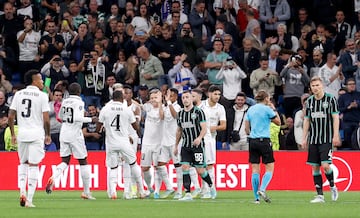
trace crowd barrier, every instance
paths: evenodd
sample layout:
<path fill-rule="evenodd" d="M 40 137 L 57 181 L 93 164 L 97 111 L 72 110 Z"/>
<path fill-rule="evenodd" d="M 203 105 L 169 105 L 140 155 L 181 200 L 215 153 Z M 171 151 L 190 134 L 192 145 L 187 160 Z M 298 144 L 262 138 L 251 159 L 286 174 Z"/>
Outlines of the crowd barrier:
<path fill-rule="evenodd" d="M 268 189 L 273 190 L 314 190 L 312 175 L 310 166 L 306 164 L 307 152 L 295 152 L 279 151 L 275 153 L 275 169 L 273 177 Z M 251 167 L 248 163 L 248 152 L 239 152 L 217 151 L 216 178 L 216 186 L 218 190 L 251 190 Z M 360 191 L 360 152 L 352 152 L 334 152 L 332 169 L 333 168 L 335 183 L 340 191 Z M 0 190 L 18 190 L 18 185 L 17 175 L 18 159 L 17 152 L 0 152 L 0 159 L 2 164 L 0 166 Z M 92 190 L 106 190 L 107 178 L 107 170 L 105 166 L 105 152 L 89 152 L 88 160 L 91 165 L 91 182 Z M 80 175 L 80 167 L 76 161 L 72 160 L 68 168 L 55 183 L 55 189 L 70 190 L 78 190 L 82 189 L 82 183 Z M 56 166 L 61 160 L 58 152 L 47 152 L 45 158 L 40 166 L 40 173 L 38 185 L 38 189 L 44 189 L 48 178 L 56 168 Z M 170 179 L 175 189 L 176 185 L 176 174 L 173 164 L 168 165 Z M 118 182 L 120 191 L 124 186 L 121 177 Z M 327 190 L 329 185 L 326 181 L 323 172 L 325 190 Z M 121 173 L 121 166 L 118 171 Z"/>

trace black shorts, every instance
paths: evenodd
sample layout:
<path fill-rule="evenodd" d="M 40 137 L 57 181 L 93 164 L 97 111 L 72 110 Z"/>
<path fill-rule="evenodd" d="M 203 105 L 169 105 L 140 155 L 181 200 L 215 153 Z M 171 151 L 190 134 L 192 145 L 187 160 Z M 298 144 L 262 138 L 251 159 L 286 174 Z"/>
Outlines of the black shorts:
<path fill-rule="evenodd" d="M 332 162 L 332 156 L 333 148 L 331 143 L 327 143 L 325 144 L 309 144 L 308 155 L 307 164 L 316 166 L 320 166 L 322 162 L 328 163 L 331 164 Z"/>
<path fill-rule="evenodd" d="M 205 159 L 205 155 L 204 148 L 200 146 L 198 147 L 189 148 L 187 147 L 182 147 L 181 150 L 181 164 L 188 164 L 197 167 L 204 167 L 206 166 Z"/>
<path fill-rule="evenodd" d="M 249 161 L 250 163 L 259 164 L 260 162 L 260 157 L 262 157 L 262 163 L 266 164 L 275 162 L 273 154 L 272 146 L 271 142 L 269 138 L 257 138 L 255 139 L 249 138 Z"/>

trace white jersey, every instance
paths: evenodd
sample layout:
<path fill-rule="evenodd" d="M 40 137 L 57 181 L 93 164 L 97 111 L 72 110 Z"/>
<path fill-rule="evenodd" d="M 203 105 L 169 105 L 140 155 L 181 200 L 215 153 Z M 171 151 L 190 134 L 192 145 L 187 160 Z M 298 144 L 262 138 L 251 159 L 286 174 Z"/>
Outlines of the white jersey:
<path fill-rule="evenodd" d="M 139 106 L 133 103 L 129 106 L 127 106 L 133 113 L 135 116 L 135 112 L 138 107 L 139 109 Z M 132 126 L 131 124 L 129 127 L 129 133 L 130 135 L 137 134 L 136 131 Z M 141 115 L 141 110 L 140 113 Z"/>
<path fill-rule="evenodd" d="M 18 43 L 19 47 L 19 60 L 22 61 L 33 61 L 35 57 L 38 53 L 38 47 L 41 36 L 39 32 L 36 32 L 32 30 L 31 33 L 27 33 L 23 41 L 24 42 Z M 17 33 L 17 39 L 19 39 L 20 35 L 25 31 L 23 30 L 22 30 Z"/>
<path fill-rule="evenodd" d="M 207 132 L 206 137 L 207 137 L 211 136 L 214 140 L 216 137 L 217 133 L 216 131 L 212 133 L 210 131 L 210 127 L 213 126 L 217 126 L 219 122 L 219 121 L 224 120 L 226 121 L 226 113 L 224 108 L 222 104 L 216 103 L 215 106 L 211 107 L 208 102 L 208 98 L 207 100 L 203 100 L 199 107 L 204 111 L 206 119 L 207 125 Z"/>
<path fill-rule="evenodd" d="M 59 115 L 62 121 L 62 126 L 60 132 L 60 141 L 67 142 L 71 142 L 81 137 L 84 138 L 82 130 L 83 123 L 91 122 L 93 120 L 89 117 L 84 117 L 84 103 L 80 97 L 76 95 L 70 95 L 70 97 L 63 100 L 62 103 Z"/>
<path fill-rule="evenodd" d="M 136 121 L 134 113 L 126 106 L 122 103 L 117 101 L 112 101 L 108 103 L 101 109 L 99 117 L 99 122 L 103 123 L 104 128 L 106 133 L 105 140 L 106 146 L 109 148 L 118 148 L 122 144 L 130 144 L 129 139 L 129 126 Z"/>
<path fill-rule="evenodd" d="M 176 117 L 174 118 L 171 113 L 170 110 L 169 106 L 168 106 L 164 108 L 164 118 L 163 133 L 162 142 L 161 144 L 165 146 L 172 146 L 174 145 L 176 140 L 176 136 L 177 124 Z M 172 105 L 175 111 L 178 113 L 181 109 L 180 105 L 176 102 L 175 101 Z"/>
<path fill-rule="evenodd" d="M 44 92 L 40 91 L 38 87 L 34 86 L 27 86 L 27 88 L 16 92 L 11 105 L 9 108 L 16 111 L 18 128 L 18 134 L 17 139 L 21 142 L 29 142 L 41 139 L 43 140 L 45 136 L 44 126 L 43 119 L 43 112 L 49 112 L 50 110 L 48 102 L 48 96 Z"/>
<path fill-rule="evenodd" d="M 162 135 L 163 125 L 163 121 L 160 119 L 159 108 L 154 108 L 150 103 L 146 103 L 142 106 L 146 114 L 144 132 L 142 140 L 142 145 L 147 145 L 145 146 L 152 145 L 161 145 Z"/>

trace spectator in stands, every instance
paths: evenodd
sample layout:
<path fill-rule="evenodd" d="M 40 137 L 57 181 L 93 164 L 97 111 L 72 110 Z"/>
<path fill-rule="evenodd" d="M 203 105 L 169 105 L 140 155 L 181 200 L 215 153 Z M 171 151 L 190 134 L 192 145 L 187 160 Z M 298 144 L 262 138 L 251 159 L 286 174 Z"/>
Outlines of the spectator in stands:
<path fill-rule="evenodd" d="M 125 47 L 130 40 L 130 38 L 127 34 L 125 30 L 126 30 L 126 26 L 124 22 L 120 21 L 117 23 L 116 33 L 111 38 L 110 36 L 109 43 L 107 49 L 107 53 L 108 53 L 112 63 L 116 62 L 116 57 L 118 57 L 117 54 L 119 50 L 124 50 L 126 55 L 131 53 L 128 51 L 126 51 L 128 48 L 125 49 Z"/>
<path fill-rule="evenodd" d="M 85 142 L 87 150 L 100 150 L 100 149 L 102 145 L 102 137 L 101 133 L 97 132 L 96 129 L 96 122 L 91 122 L 89 123 L 84 123 L 82 129 L 83 134 L 85 139 Z M 87 117 L 98 117 L 97 106 L 95 105 L 89 105 L 87 111 Z"/>
<path fill-rule="evenodd" d="M 6 76 L 1 68 L 0 69 L 0 91 L 4 92 L 6 95 L 6 96 L 12 92 L 13 85 L 12 85 L 10 81 L 6 79 Z"/>
<path fill-rule="evenodd" d="M 282 83 L 278 73 L 272 69 L 269 68 L 269 61 L 268 57 L 264 56 L 262 58 L 261 56 L 259 63 L 260 63 L 260 67 L 252 72 L 250 78 L 250 87 L 253 91 L 253 96 L 257 95 L 258 91 L 263 90 L 264 90 L 268 93 L 271 98 L 274 96 L 275 90 L 275 86 L 280 86 Z"/>
<path fill-rule="evenodd" d="M 355 37 L 355 33 L 360 31 L 360 11 L 356 11 L 358 12 L 355 12 L 357 18 L 354 23 L 352 29 L 351 34 L 351 38 L 354 38 Z"/>
<path fill-rule="evenodd" d="M 117 81 L 128 85 L 137 90 L 137 86 L 139 85 L 139 70 L 138 65 L 139 67 L 139 62 L 138 58 L 134 55 L 131 55 L 127 60 L 124 68 L 120 70 L 119 74 L 117 76 Z"/>
<path fill-rule="evenodd" d="M 324 58 L 323 60 L 323 55 L 320 49 L 314 49 L 312 53 L 312 61 L 309 63 L 308 68 L 308 74 L 310 77 L 311 78 L 314 76 L 319 74 L 319 70 L 325 63 Z"/>
<path fill-rule="evenodd" d="M 80 12 L 80 5 L 78 1 L 72 1 L 69 6 L 69 10 L 71 14 L 72 18 L 72 23 L 74 27 L 75 30 L 77 30 L 82 23 L 87 22 L 87 20 Z"/>
<path fill-rule="evenodd" d="M 308 54 L 312 54 L 313 50 L 316 49 L 320 49 L 320 50 L 323 54 L 325 56 L 330 52 L 333 50 L 333 46 L 334 46 L 330 39 L 326 37 L 325 32 L 325 26 L 321 24 L 319 24 L 316 28 L 316 30 L 312 31 L 307 35 L 309 35 L 307 45 L 308 43 L 307 52 Z"/>
<path fill-rule="evenodd" d="M 340 149 L 348 149 L 352 148 L 351 143 L 351 136 L 354 130 L 355 130 L 359 127 L 360 117 L 360 92 L 356 91 L 356 82 L 354 78 L 350 78 L 346 80 L 346 86 L 347 92 L 344 94 L 339 96 L 338 102 L 339 106 L 339 110 L 341 114 L 342 112 L 343 117 L 342 122 L 342 128 L 344 131 L 344 142 L 341 147 Z"/>
<path fill-rule="evenodd" d="M 106 84 L 103 90 L 102 89 L 101 101 L 101 105 L 103 106 L 112 99 L 113 89 L 113 85 L 117 82 L 114 73 L 111 73 L 106 76 Z"/>
<path fill-rule="evenodd" d="M 268 58 L 269 60 L 269 68 L 276 72 L 280 74 L 280 73 L 284 67 L 284 65 L 287 63 L 279 57 L 281 49 L 279 45 L 275 44 L 274 44 L 270 46 Z"/>
<path fill-rule="evenodd" d="M 342 71 L 344 75 L 346 80 L 353 77 L 355 75 L 354 74 L 360 66 L 360 51 L 357 51 L 356 48 L 354 39 L 347 39 L 345 43 L 346 47 L 346 49 L 344 53 L 342 53 L 339 59 L 339 63 L 343 65 Z"/>
<path fill-rule="evenodd" d="M 305 93 L 301 96 L 301 100 L 302 108 L 295 113 L 294 120 L 294 135 L 297 146 L 300 151 L 301 148 L 302 139 L 303 133 L 303 124 L 305 113 L 305 104 L 308 97 L 310 97 L 311 96 L 307 93 Z"/>
<path fill-rule="evenodd" d="M 3 74 L 5 75 L 7 80 L 11 81 L 12 77 L 12 75 L 16 66 L 17 59 L 18 59 L 15 55 L 14 51 L 13 50 L 10 46 L 8 46 L 3 35 L 0 34 L 0 69 L 1 69 Z"/>
<path fill-rule="evenodd" d="M 302 59 L 300 55 L 295 55 L 290 58 L 289 62 L 281 72 L 280 76 L 284 81 L 285 88 L 284 89 L 284 101 L 285 117 L 293 117 L 296 110 L 302 107 L 301 102 L 301 97 L 304 92 L 305 88 L 309 86 L 310 79 L 308 75 L 305 71 L 303 67 Z"/>
<path fill-rule="evenodd" d="M 287 26 L 284 24 L 280 23 L 277 27 L 277 32 L 275 35 L 276 39 L 275 43 L 279 45 L 281 48 L 291 50 L 293 45 L 291 37 L 291 33 L 290 35 L 287 31 Z"/>
<path fill-rule="evenodd" d="M 92 36 L 88 32 L 88 25 L 85 23 L 81 23 L 79 26 L 78 30 L 78 34 L 75 35 L 72 39 L 70 43 L 68 44 L 66 49 L 71 52 L 71 59 L 75 60 L 78 64 L 82 60 L 84 53 L 87 53 L 94 49 L 94 40 Z"/>
<path fill-rule="evenodd" d="M 225 35 L 224 33 L 223 40 L 224 44 L 223 51 L 227 53 L 228 54 L 230 55 L 228 56 L 235 57 L 237 55 L 238 51 L 239 48 L 233 43 L 233 39 L 231 35 L 226 33 Z"/>
<path fill-rule="evenodd" d="M 46 21 L 46 26 L 45 30 L 49 33 L 41 37 L 39 44 L 40 48 L 40 54 L 43 55 L 44 59 L 43 58 L 44 63 L 48 62 L 54 55 L 60 55 L 63 49 L 65 42 L 62 36 L 63 35 L 57 34 L 56 30 L 55 21 L 51 20 Z"/>
<path fill-rule="evenodd" d="M 301 28 L 301 35 L 298 39 L 299 41 L 299 48 L 301 48 L 307 50 L 308 45 L 308 41 L 307 39 L 308 33 L 312 31 L 313 30 L 310 26 L 306 25 Z"/>
<path fill-rule="evenodd" d="M 321 79 L 323 83 L 325 92 L 333 95 L 337 100 L 338 98 L 338 93 L 339 89 L 343 86 L 345 79 L 344 81 L 344 76 L 342 73 L 342 66 L 336 66 L 337 58 L 337 56 L 333 53 L 329 53 L 327 56 L 327 60 L 326 64 L 319 69 L 319 71 L 318 75 Z"/>
<path fill-rule="evenodd" d="M 60 24 L 60 28 L 59 35 L 61 35 L 62 36 L 64 40 L 64 44 L 63 48 L 61 52 L 61 56 L 64 61 L 66 66 L 68 66 L 69 65 L 71 52 L 67 50 L 66 49 L 69 43 L 71 43 L 72 38 L 76 36 L 77 32 L 74 31 L 74 28 L 71 22 L 71 16 L 69 12 L 65 12 L 63 15 L 63 19 Z"/>
<path fill-rule="evenodd" d="M 62 122 L 59 115 L 61 106 L 61 103 L 63 98 L 63 94 L 61 90 L 59 89 L 54 89 L 53 94 L 53 99 L 49 102 L 50 112 L 49 110 L 50 124 L 50 130 L 51 138 L 52 142 L 56 145 L 56 149 L 59 150 L 60 148 L 59 135 L 61 127 Z"/>
<path fill-rule="evenodd" d="M 105 68 L 106 68 L 106 72 L 110 71 L 111 68 L 110 63 L 110 58 L 105 49 L 104 43 L 100 41 L 95 41 L 94 46 L 94 50 L 97 51 L 99 57 L 102 64 L 104 64 Z"/>
<path fill-rule="evenodd" d="M 252 42 L 250 38 L 244 38 L 242 42 L 242 47 L 240 48 L 235 56 L 232 56 L 234 60 L 241 69 L 242 70 L 246 73 L 247 77 L 246 78 L 242 80 L 242 91 L 248 96 L 252 96 L 253 92 L 249 85 L 250 81 L 250 76 L 252 72 L 256 69 L 260 67 L 259 63 L 261 55 L 260 51 L 252 46 Z"/>
<path fill-rule="evenodd" d="M 260 14 L 259 20 L 265 23 L 265 33 L 266 37 L 275 36 L 276 34 L 277 27 L 280 23 L 285 24 L 290 18 L 290 7 L 287 1 L 288 0 L 264 0 L 260 5 L 259 12 L 259 16 Z"/>
<path fill-rule="evenodd" d="M 308 16 L 308 12 L 306 8 L 300 8 L 297 13 L 297 16 L 291 24 L 289 30 L 290 34 L 291 33 L 298 38 L 300 38 L 302 35 L 302 30 L 304 26 L 308 26 L 312 29 L 314 29 L 316 28 L 315 24 Z"/>
<path fill-rule="evenodd" d="M 59 55 L 54 55 L 41 69 L 41 74 L 51 79 L 50 88 L 50 90 L 54 90 L 55 85 L 60 81 L 66 79 L 68 76 L 69 78 L 69 72 L 68 68 L 64 65 L 64 62 Z"/>
<path fill-rule="evenodd" d="M 171 14 L 168 15 L 166 21 L 167 23 L 172 24 L 173 21 L 172 20 L 174 19 L 173 14 L 175 12 L 179 13 L 180 17 L 178 18 L 180 18 L 179 22 L 180 24 L 184 24 L 184 23 L 188 22 L 188 16 L 184 13 L 183 13 L 181 9 L 181 5 L 180 1 L 176 1 L 178 0 L 171 2 Z"/>
<path fill-rule="evenodd" d="M 192 30 L 190 23 L 187 22 L 183 24 L 180 32 L 180 36 L 178 38 L 182 45 L 182 49 L 183 53 L 187 54 L 187 60 L 193 68 L 195 66 L 197 49 L 201 47 L 201 38 L 195 38 L 193 33 Z"/>
<path fill-rule="evenodd" d="M 0 113 L 0 151 L 8 150 L 7 148 L 6 150 L 5 141 L 5 131 L 8 126 L 8 118 L 7 114 L 3 113 Z"/>
<path fill-rule="evenodd" d="M 205 0 L 196 0 L 195 5 L 193 9 L 190 13 L 188 18 L 192 28 L 192 31 L 195 37 L 200 38 L 205 35 L 207 36 L 212 35 L 211 32 L 212 29 L 215 24 L 215 22 L 213 18 L 205 7 Z"/>
<path fill-rule="evenodd" d="M 251 33 L 248 37 L 245 37 L 250 39 L 252 43 L 252 47 L 253 47 L 259 50 L 261 53 L 263 55 L 267 53 L 267 49 L 269 45 L 275 42 L 275 38 L 267 38 L 265 42 L 265 44 L 262 40 L 261 28 L 259 22 L 254 21 L 256 22 L 250 22 L 248 26 Z"/>
<path fill-rule="evenodd" d="M 239 6 L 239 10 L 237 12 L 237 16 L 236 23 L 240 31 L 240 33 L 243 37 L 247 37 L 245 36 L 245 32 L 247 28 L 249 20 L 248 19 L 248 14 L 252 15 L 255 20 L 256 18 L 256 21 L 259 17 L 259 13 L 258 10 L 254 8 L 249 5 L 247 0 L 239 0 L 238 2 Z"/>
<path fill-rule="evenodd" d="M 222 51 L 224 45 L 222 40 L 219 38 L 215 38 L 213 44 L 213 50 L 207 57 L 204 65 L 208 70 L 207 75 L 208 73 L 208 79 L 210 83 L 210 84 L 217 85 L 222 85 L 223 81 L 222 79 L 217 79 L 216 76 L 223 65 L 224 61 L 225 62 L 229 55 L 226 53 Z"/>
<path fill-rule="evenodd" d="M 182 24 L 180 24 L 180 12 L 176 12 L 176 11 L 171 13 L 172 18 L 171 22 L 165 22 L 171 26 L 174 37 L 178 37 L 181 33 L 181 30 Z"/>
<path fill-rule="evenodd" d="M 240 67 L 234 62 L 231 56 L 229 56 L 219 71 L 216 76 L 216 79 L 223 80 L 223 94 L 224 100 L 223 104 L 225 108 L 231 107 L 234 104 L 237 93 L 241 92 L 242 90 L 242 79 L 246 78 L 247 76 L 244 71 L 242 71 Z"/>
<path fill-rule="evenodd" d="M 139 11 L 138 15 L 133 18 L 130 24 L 130 25 L 127 26 L 127 31 L 129 35 L 134 35 L 132 34 L 140 31 L 148 33 L 151 31 L 152 25 L 150 20 L 150 16 L 149 12 L 145 3 L 141 3 L 139 6 Z"/>
<path fill-rule="evenodd" d="M 39 27 L 40 16 L 40 12 L 38 8 L 33 4 L 31 0 L 21 0 L 20 3 L 21 3 L 20 7 L 16 10 L 17 15 L 20 16 L 18 15 L 26 16 L 32 19 L 34 23 L 35 27 Z"/>
<path fill-rule="evenodd" d="M 30 19 L 26 19 L 24 22 L 24 30 L 22 30 L 17 33 L 17 37 L 19 48 L 19 65 L 18 69 L 21 77 L 21 81 L 23 81 L 25 72 L 29 70 L 30 69 L 39 69 L 40 67 L 40 57 L 38 51 L 38 47 L 40 40 L 40 33 L 33 30 L 33 21 Z"/>
<path fill-rule="evenodd" d="M 338 37 L 342 38 L 344 41 L 345 43 L 345 40 L 351 38 L 351 27 L 349 23 L 345 22 L 345 18 L 344 11 L 340 10 L 339 9 L 336 13 L 336 29 Z"/>
<path fill-rule="evenodd" d="M 105 85 L 105 80 L 106 72 L 105 67 L 102 63 L 97 51 L 93 50 L 89 54 L 85 54 L 82 61 L 79 63 L 78 68 L 79 71 L 83 72 L 85 79 L 85 86 L 81 93 L 84 95 L 85 108 L 86 106 L 94 104 L 99 110 L 101 107 L 101 93 Z"/>
<path fill-rule="evenodd" d="M 164 71 L 161 62 L 157 57 L 153 56 L 145 46 L 142 46 L 137 49 L 137 56 L 140 57 L 139 71 L 140 73 L 140 84 L 145 84 L 149 87 L 157 87 L 159 86 L 158 81 L 159 77 L 164 74 Z"/>
<path fill-rule="evenodd" d="M 139 86 L 139 91 L 138 89 L 137 97 L 134 99 L 142 105 L 146 103 L 149 99 L 148 100 L 149 89 L 147 85 L 145 84 L 143 84 Z"/>

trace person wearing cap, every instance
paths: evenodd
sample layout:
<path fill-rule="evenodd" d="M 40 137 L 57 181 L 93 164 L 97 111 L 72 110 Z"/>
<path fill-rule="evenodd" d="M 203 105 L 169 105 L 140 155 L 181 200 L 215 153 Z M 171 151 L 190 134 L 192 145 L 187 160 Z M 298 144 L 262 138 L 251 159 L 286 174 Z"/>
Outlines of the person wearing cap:
<path fill-rule="evenodd" d="M 40 73 L 46 77 L 51 79 L 50 87 L 50 90 L 53 90 L 55 86 L 58 82 L 67 78 L 68 76 L 69 78 L 70 73 L 68 69 L 64 64 L 64 62 L 59 55 L 54 55 L 41 69 Z"/>
<path fill-rule="evenodd" d="M 295 55 L 290 58 L 289 62 L 283 70 L 281 71 L 280 76 L 283 80 L 285 84 L 284 95 L 284 101 L 285 117 L 293 117 L 295 110 L 302 107 L 301 102 L 301 97 L 304 92 L 305 88 L 309 86 L 310 79 L 308 75 L 305 71 L 303 67 L 302 61 L 302 57 L 299 55 Z"/>
<path fill-rule="evenodd" d="M 265 202 L 270 203 L 271 201 L 266 193 L 266 189 L 272 179 L 274 168 L 274 158 L 270 138 L 270 124 L 271 122 L 277 125 L 281 125 L 280 117 L 270 99 L 270 95 L 264 90 L 260 90 L 255 97 L 257 103 L 249 108 L 244 121 L 246 134 L 249 135 L 249 162 L 251 163 L 252 171 L 251 184 L 252 182 L 253 191 L 255 199 L 255 203 L 260 203 L 260 197 L 262 197 Z M 262 157 L 262 163 L 265 164 L 265 171 L 260 184 L 260 157 Z"/>

